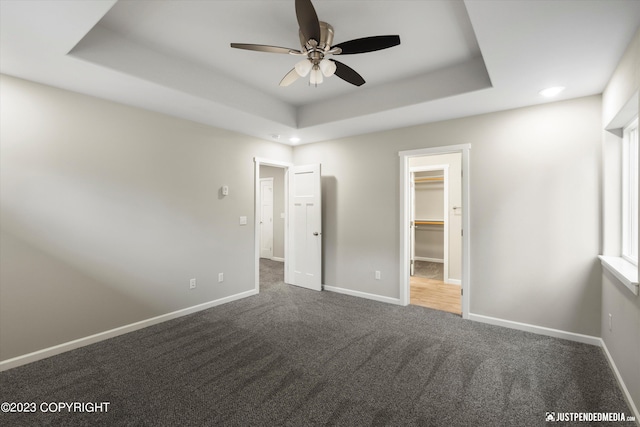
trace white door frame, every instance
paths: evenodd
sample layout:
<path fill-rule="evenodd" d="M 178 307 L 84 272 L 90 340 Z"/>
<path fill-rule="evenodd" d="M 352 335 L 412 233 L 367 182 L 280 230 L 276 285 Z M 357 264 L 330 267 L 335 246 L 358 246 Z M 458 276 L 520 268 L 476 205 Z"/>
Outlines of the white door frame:
<path fill-rule="evenodd" d="M 410 277 L 409 273 L 410 253 L 410 218 L 411 176 L 409 164 L 409 159 L 413 157 L 453 153 L 461 153 L 462 173 L 462 228 L 463 232 L 462 241 L 462 275 L 461 288 L 463 293 L 462 298 L 462 318 L 469 319 L 469 311 L 471 281 L 470 272 L 470 211 L 469 207 L 470 187 L 469 152 L 472 144 L 455 145 L 403 151 L 398 152 L 400 163 L 400 251 L 399 255 L 400 267 L 399 286 L 400 304 L 406 306 L 410 301 Z"/>
<path fill-rule="evenodd" d="M 409 210 L 408 214 L 410 215 L 410 226 L 411 230 L 410 235 L 410 268 L 409 275 L 414 277 L 415 273 L 415 227 L 416 229 L 415 221 L 416 217 L 415 214 L 416 210 L 415 207 L 416 203 L 415 196 L 415 172 L 410 169 L 410 183 L 411 187 L 410 189 Z"/>
<path fill-rule="evenodd" d="M 288 280 L 288 224 L 289 219 L 288 206 L 288 176 L 289 170 L 293 165 L 292 163 L 256 157 L 254 159 L 255 167 L 254 174 L 255 178 L 254 197 L 254 234 L 255 290 L 259 293 L 259 288 L 260 278 L 259 274 L 260 268 L 260 166 L 269 166 L 281 168 L 285 170 L 284 185 L 284 202 L 285 206 L 284 231 L 284 264 L 285 284 Z"/>
<path fill-rule="evenodd" d="M 443 184 L 443 190 L 444 194 L 443 205 L 443 210 L 442 217 L 444 221 L 443 232 L 443 280 L 445 283 L 449 283 L 449 221 L 449 183 L 449 164 L 444 164 L 442 165 L 435 165 L 410 167 L 410 179 L 414 179 L 414 186 L 411 190 L 415 195 L 415 177 L 413 176 L 416 172 L 437 171 L 442 170 L 444 175 Z M 412 206 L 414 219 L 415 221 L 415 198 L 413 198 L 414 206 Z M 415 252 L 410 255 L 415 259 Z M 415 235 L 415 224 L 412 231 Z"/>

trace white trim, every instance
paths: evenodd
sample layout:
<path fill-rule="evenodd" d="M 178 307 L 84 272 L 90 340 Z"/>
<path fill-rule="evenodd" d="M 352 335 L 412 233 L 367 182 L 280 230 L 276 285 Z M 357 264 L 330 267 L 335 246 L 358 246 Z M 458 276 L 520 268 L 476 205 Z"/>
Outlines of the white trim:
<path fill-rule="evenodd" d="M 639 293 L 638 272 L 638 267 L 621 257 L 599 255 L 602 266 L 608 271 L 621 283 L 632 292 L 636 297 Z"/>
<path fill-rule="evenodd" d="M 276 257 L 272 257 L 270 258 L 272 261 L 283 262 L 284 264 L 285 260 L 284 258 Z"/>
<path fill-rule="evenodd" d="M 387 297 L 379 295 L 337 287 L 324 285 L 323 288 L 324 290 L 338 293 L 356 297 L 363 298 L 380 302 L 392 304 L 397 305 L 402 305 L 399 298 L 395 298 Z"/>
<path fill-rule="evenodd" d="M 267 159 L 266 158 L 254 157 L 254 161 L 255 163 L 259 163 L 260 165 L 277 167 L 286 168 L 292 167 L 293 165 L 292 163 L 283 161 Z"/>
<path fill-rule="evenodd" d="M 518 330 L 572 341 L 599 346 L 601 341 L 602 340 L 598 337 L 570 332 L 534 325 L 486 316 L 477 314 L 469 313 L 469 320 Z"/>
<path fill-rule="evenodd" d="M 615 116 L 607 125 L 604 129 L 621 138 L 622 130 L 634 117 L 638 116 L 639 112 L 638 108 L 640 95 L 640 91 L 636 91 L 628 100 L 623 107 L 619 110 Z"/>
<path fill-rule="evenodd" d="M 638 265 L 637 255 L 637 237 L 638 213 L 634 211 L 638 205 L 638 185 L 637 181 L 638 167 L 638 118 L 636 117 L 622 129 L 622 189 L 621 193 L 622 199 L 622 248 L 621 246 L 622 257 L 633 264 Z M 635 243 L 632 237 L 635 237 Z"/>
<path fill-rule="evenodd" d="M 254 289 L 248 291 L 193 306 L 151 318 L 126 325 L 78 339 L 9 359 L 0 362 L 0 372 L 79 348 L 134 331 L 139 330 L 160 323 L 184 316 L 230 302 L 258 294 Z"/>
<path fill-rule="evenodd" d="M 409 172 L 409 158 L 430 155 L 453 153 L 461 153 L 462 178 L 461 182 L 462 188 L 462 271 L 461 284 L 463 292 L 462 301 L 462 317 L 465 319 L 469 318 L 471 286 L 470 263 L 470 248 L 471 240 L 470 217 L 470 166 L 469 155 L 471 144 L 454 145 L 403 151 L 399 151 L 400 169 L 399 189 L 400 197 L 400 228 L 399 232 L 400 242 L 399 260 L 400 264 L 399 283 L 400 305 L 408 305 L 410 297 L 409 286 L 409 268 L 403 266 L 408 266 L 410 258 L 410 229 L 408 217 L 411 188 L 410 184 L 411 176 Z"/>
<path fill-rule="evenodd" d="M 260 229 L 259 225 L 260 217 L 259 211 L 260 207 L 259 199 L 260 189 L 260 165 L 283 168 L 285 172 L 284 177 L 284 201 L 285 205 L 284 232 L 284 260 L 285 264 L 284 273 L 284 279 L 286 284 L 288 281 L 288 270 L 287 266 L 288 252 L 288 174 L 289 168 L 293 167 L 292 163 L 262 158 L 258 157 L 254 157 L 254 176 L 255 180 L 254 187 L 254 275 L 254 284 L 256 292 L 259 292 L 259 284 L 260 280 L 259 276 L 260 268 L 259 264 L 260 260 Z"/>
<path fill-rule="evenodd" d="M 457 279 L 453 279 L 449 278 L 445 283 L 455 285 L 461 286 L 462 285 L 461 280 Z"/>
<path fill-rule="evenodd" d="M 599 339 L 600 341 L 600 345 L 610 366 L 613 371 L 618 384 L 622 390 L 626 401 L 635 416 L 636 421 L 640 426 L 640 412 L 633 399 L 608 349 L 603 339 Z"/>

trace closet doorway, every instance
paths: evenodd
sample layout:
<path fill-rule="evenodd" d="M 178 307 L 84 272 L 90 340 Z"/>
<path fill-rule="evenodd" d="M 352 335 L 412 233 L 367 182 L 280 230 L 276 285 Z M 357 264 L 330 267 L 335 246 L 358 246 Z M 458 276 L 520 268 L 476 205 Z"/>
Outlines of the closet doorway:
<path fill-rule="evenodd" d="M 410 295 L 410 304 L 417 305 L 461 315 L 460 258 L 460 244 L 455 240 L 461 240 L 460 232 L 452 237 L 449 228 L 460 228 L 460 221 L 456 221 L 455 215 L 459 216 L 461 206 L 449 202 L 449 198 L 460 203 L 461 192 L 460 181 L 450 176 L 449 169 L 460 173 L 460 155 L 456 153 L 451 155 L 432 156 L 425 158 L 417 157 L 410 161 L 412 192 L 411 226 Z M 443 164 L 431 164 L 440 160 L 450 162 Z M 450 181 L 454 181 L 454 187 L 449 186 Z M 454 241 L 450 251 L 450 240 Z M 450 268 L 451 260 L 455 268 Z"/>
<path fill-rule="evenodd" d="M 400 153 L 401 159 L 402 178 L 401 223 L 403 228 L 401 235 L 401 261 L 404 265 L 401 276 L 401 282 L 404 287 L 401 291 L 401 299 L 404 304 L 419 305 L 464 316 L 468 316 L 468 273 L 465 269 L 468 259 L 464 255 L 468 247 L 468 236 L 464 236 L 464 225 L 468 219 L 468 212 L 465 208 L 468 192 L 463 183 L 465 165 L 468 159 L 466 150 L 443 147 L 441 153 L 434 149 L 420 150 Z"/>

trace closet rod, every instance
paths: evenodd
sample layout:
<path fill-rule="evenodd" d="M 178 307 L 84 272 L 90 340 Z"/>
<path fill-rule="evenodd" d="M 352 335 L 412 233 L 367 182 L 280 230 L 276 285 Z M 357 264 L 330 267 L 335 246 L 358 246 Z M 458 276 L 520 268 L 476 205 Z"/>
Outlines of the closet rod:
<path fill-rule="evenodd" d="M 444 221 L 414 221 L 414 224 L 417 225 L 444 225 Z"/>

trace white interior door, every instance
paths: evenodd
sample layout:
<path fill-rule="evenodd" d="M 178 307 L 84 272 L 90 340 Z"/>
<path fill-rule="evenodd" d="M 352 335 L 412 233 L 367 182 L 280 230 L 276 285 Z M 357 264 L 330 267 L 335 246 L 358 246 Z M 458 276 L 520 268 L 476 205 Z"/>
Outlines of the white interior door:
<path fill-rule="evenodd" d="M 322 254 L 321 205 L 321 173 L 320 164 L 297 166 L 290 168 L 289 177 L 289 254 L 288 265 L 289 271 L 288 278 L 291 284 L 319 291 L 322 289 L 321 276 Z"/>
<path fill-rule="evenodd" d="M 273 178 L 265 178 L 260 180 L 260 258 L 273 258 Z"/>

